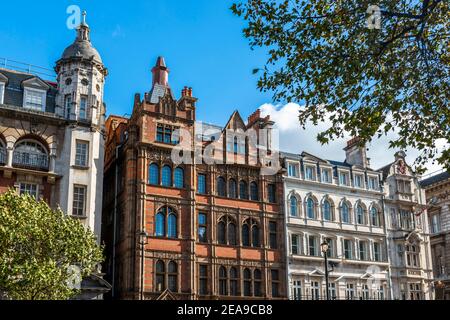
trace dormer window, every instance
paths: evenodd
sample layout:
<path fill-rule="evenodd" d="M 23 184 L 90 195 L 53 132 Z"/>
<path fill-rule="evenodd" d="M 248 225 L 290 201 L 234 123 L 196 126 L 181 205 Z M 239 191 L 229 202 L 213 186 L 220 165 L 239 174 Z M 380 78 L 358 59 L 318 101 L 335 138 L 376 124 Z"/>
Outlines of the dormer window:
<path fill-rule="evenodd" d="M 339 175 L 339 179 L 340 185 L 348 186 L 349 184 L 349 174 L 346 172 L 340 172 Z"/>
<path fill-rule="evenodd" d="M 363 188 L 363 175 L 359 174 L 357 174 L 355 175 L 354 186 L 357 188 Z"/>
<path fill-rule="evenodd" d="M 331 170 L 329 169 L 322 169 L 321 174 L 322 182 L 325 183 L 329 183 L 333 182 L 331 180 Z"/>
<path fill-rule="evenodd" d="M 369 189 L 372 190 L 378 190 L 378 179 L 375 177 L 369 177 Z"/>
<path fill-rule="evenodd" d="M 25 88 L 24 95 L 24 108 L 40 111 L 45 111 L 46 101 L 46 91 L 42 90 L 35 89 Z"/>
<path fill-rule="evenodd" d="M 5 85 L 4 83 L 0 82 L 0 104 L 3 104 L 4 103 L 4 99 Z"/>
<path fill-rule="evenodd" d="M 305 171 L 305 179 L 311 181 L 315 181 L 315 177 L 314 170 L 315 168 L 312 166 L 306 166 Z"/>
<path fill-rule="evenodd" d="M 292 163 L 288 163 L 288 176 L 291 177 L 296 177 L 300 176 L 298 174 L 299 170 L 298 169 L 298 164 Z"/>

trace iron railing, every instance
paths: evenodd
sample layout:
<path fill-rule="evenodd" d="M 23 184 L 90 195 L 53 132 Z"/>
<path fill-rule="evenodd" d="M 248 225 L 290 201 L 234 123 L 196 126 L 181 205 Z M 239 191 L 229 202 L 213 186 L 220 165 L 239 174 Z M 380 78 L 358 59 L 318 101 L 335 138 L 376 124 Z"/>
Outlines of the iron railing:
<path fill-rule="evenodd" d="M 356 301 L 360 301 L 369 300 L 376 301 L 387 300 L 384 298 L 380 298 L 372 296 L 366 297 L 360 296 L 346 297 L 342 297 L 330 296 L 329 300 L 339 300 Z M 302 300 L 306 301 L 310 301 L 314 300 L 321 301 L 327 300 L 327 298 L 326 297 L 322 295 L 318 296 L 306 295 L 299 295 L 292 297 L 291 296 L 291 300 L 302 301 Z"/>
<path fill-rule="evenodd" d="M 54 70 L 30 64 L 9 59 L 0 57 L 0 68 L 2 68 L 33 74 L 42 78 L 49 79 L 55 79 L 56 75 Z"/>
<path fill-rule="evenodd" d="M 35 169 L 42 170 L 49 170 L 49 159 L 47 155 L 43 154 L 24 152 L 14 151 L 13 158 L 13 166 L 20 167 Z"/>

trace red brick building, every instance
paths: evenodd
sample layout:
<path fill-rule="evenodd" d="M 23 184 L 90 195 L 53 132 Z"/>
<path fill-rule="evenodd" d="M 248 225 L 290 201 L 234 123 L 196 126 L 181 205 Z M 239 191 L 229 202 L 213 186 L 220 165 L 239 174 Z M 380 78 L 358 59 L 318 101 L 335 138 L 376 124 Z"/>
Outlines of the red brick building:
<path fill-rule="evenodd" d="M 153 74 L 153 88 L 142 98 L 136 95 L 131 118 L 110 116 L 106 122 L 107 137 L 105 161 L 103 240 L 107 245 L 106 271 L 114 287 L 113 297 L 121 299 L 196 299 L 285 298 L 284 217 L 282 213 L 282 183 L 280 174 L 261 175 L 262 164 L 266 159 L 261 158 L 246 134 L 252 131 L 258 138 L 258 144 L 262 143 L 261 136 L 270 143 L 270 130 L 273 124 L 269 118 L 261 118 L 258 110 L 245 123 L 237 111 L 232 114 L 225 128 L 209 125 L 200 125 L 195 122 L 196 101 L 190 88 L 185 87 L 178 101 L 168 82 L 169 71 L 163 58 L 158 58 Z M 216 163 L 194 162 L 174 163 L 172 151 L 180 146 L 191 150 L 182 154 L 187 158 L 193 158 L 195 149 L 209 155 Z M 237 137 L 229 137 L 228 129 L 237 130 Z M 178 129 L 183 130 L 187 136 L 177 136 Z"/>

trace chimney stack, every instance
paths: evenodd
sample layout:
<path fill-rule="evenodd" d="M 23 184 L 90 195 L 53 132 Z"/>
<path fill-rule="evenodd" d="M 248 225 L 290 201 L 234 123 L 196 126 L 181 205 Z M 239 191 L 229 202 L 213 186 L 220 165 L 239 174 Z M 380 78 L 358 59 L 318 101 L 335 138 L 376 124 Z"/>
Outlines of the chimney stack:
<path fill-rule="evenodd" d="M 185 86 L 182 90 L 182 97 L 192 97 L 192 88 L 190 87 Z"/>
<path fill-rule="evenodd" d="M 353 138 L 347 142 L 347 146 L 343 149 L 346 153 L 346 163 L 350 164 L 351 165 L 355 165 L 360 166 L 364 168 L 368 168 L 370 166 L 369 161 L 367 157 L 366 148 L 365 144 L 361 145 L 361 141 L 360 137 L 355 137 Z"/>

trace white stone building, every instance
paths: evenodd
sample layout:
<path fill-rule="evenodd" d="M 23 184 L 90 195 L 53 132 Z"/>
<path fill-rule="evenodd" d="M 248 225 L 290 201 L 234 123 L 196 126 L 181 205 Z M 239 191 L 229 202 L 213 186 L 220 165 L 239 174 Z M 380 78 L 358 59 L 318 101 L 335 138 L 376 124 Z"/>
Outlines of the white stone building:
<path fill-rule="evenodd" d="M 384 197 L 389 259 L 391 274 L 391 294 L 393 299 L 412 300 L 427 300 L 434 299 L 432 284 L 433 280 L 433 269 L 430 242 L 430 233 L 427 215 L 427 206 L 425 194 L 425 190 L 420 187 L 418 178 L 410 167 L 406 164 L 404 152 L 397 152 L 395 156 L 395 161 L 380 170 L 383 175 L 385 197 Z"/>
<path fill-rule="evenodd" d="M 328 254 L 329 268 L 329 294 L 331 299 L 390 299 L 389 270 L 385 224 L 383 213 L 381 179 L 380 173 L 370 169 L 365 149 L 358 146 L 358 140 L 351 140 L 346 149 L 346 162 L 341 162 L 325 160 L 306 153 L 299 155 L 282 153 L 282 160 L 284 168 L 284 186 L 287 245 L 287 273 L 290 299 L 324 299 L 326 295 L 324 258 L 320 248 L 322 242 L 327 241 L 330 247 Z"/>

